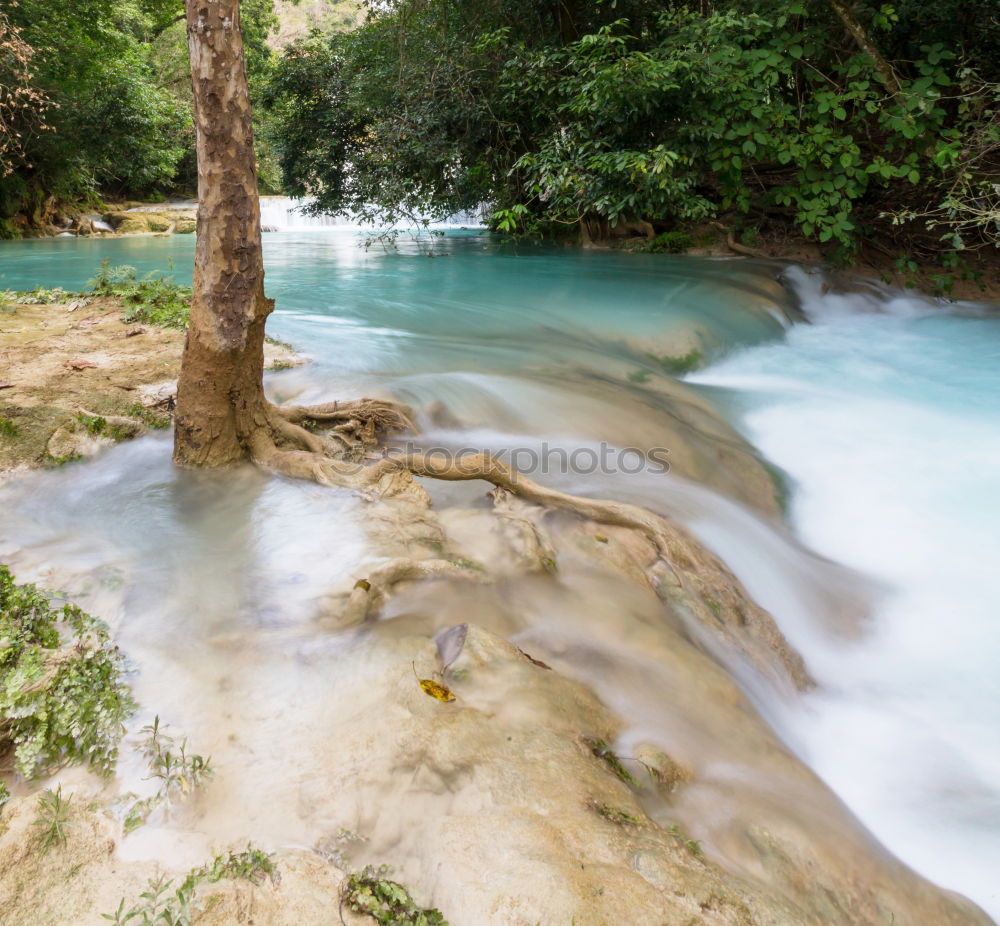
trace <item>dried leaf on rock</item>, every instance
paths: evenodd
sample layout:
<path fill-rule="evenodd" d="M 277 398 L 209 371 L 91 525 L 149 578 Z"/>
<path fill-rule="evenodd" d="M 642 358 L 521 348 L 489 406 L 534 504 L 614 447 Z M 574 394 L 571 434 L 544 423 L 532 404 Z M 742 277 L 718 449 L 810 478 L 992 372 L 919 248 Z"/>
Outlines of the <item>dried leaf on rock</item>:
<path fill-rule="evenodd" d="M 97 368 L 96 364 L 90 361 L 81 359 L 72 359 L 64 362 L 64 367 L 72 371 L 79 371 L 90 368 Z"/>
<path fill-rule="evenodd" d="M 441 702 L 451 702 L 456 700 L 454 693 L 446 686 L 430 679 L 418 679 L 420 687 L 428 696 L 432 697 Z"/>

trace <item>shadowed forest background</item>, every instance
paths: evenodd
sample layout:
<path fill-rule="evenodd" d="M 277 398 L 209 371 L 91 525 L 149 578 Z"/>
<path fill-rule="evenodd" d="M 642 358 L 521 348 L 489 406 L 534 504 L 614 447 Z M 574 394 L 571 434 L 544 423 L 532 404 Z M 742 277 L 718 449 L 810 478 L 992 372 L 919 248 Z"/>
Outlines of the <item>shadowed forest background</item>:
<path fill-rule="evenodd" d="M 716 2 L 533 0 L 389 0 L 369 3 L 245 0 L 243 20 L 262 192 L 312 197 L 314 210 L 353 213 L 380 223 L 441 217 L 484 205 L 492 228 L 517 234 L 611 236 L 617 226 L 658 236 L 665 251 L 690 246 L 705 227 L 722 226 L 747 248 L 774 236 L 816 242 L 830 260 L 850 261 L 862 246 L 878 248 L 901 265 L 932 260 L 957 275 L 974 271 L 977 252 L 994 251 L 1000 229 L 1000 14 L 992 0 L 870 4 L 835 0 Z M 178 0 L 21 0 L 1 13 L 0 236 L 37 232 L 69 203 L 192 195 L 195 175 L 185 34 Z"/>

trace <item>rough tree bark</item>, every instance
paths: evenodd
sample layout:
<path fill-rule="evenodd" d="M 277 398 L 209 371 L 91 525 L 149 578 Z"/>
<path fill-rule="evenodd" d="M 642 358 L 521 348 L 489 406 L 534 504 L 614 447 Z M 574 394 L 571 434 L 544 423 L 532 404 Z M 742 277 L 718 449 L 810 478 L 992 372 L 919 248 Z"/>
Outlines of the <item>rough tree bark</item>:
<path fill-rule="evenodd" d="M 178 388 L 174 453 L 177 464 L 215 466 L 230 464 L 248 456 L 247 442 L 264 405 L 262 380 L 264 324 L 274 304 L 265 297 L 255 157 L 239 13 L 239 0 L 186 0 L 186 14 L 194 100 L 199 200 L 192 308 Z"/>
<path fill-rule="evenodd" d="M 239 0 L 186 0 L 186 15 L 194 101 L 199 199 L 192 305 L 179 382 L 175 420 L 174 461 L 180 465 L 218 467 L 249 458 L 270 466 L 279 447 L 321 452 L 340 451 L 352 441 L 341 432 L 329 438 L 315 437 L 292 420 L 320 420 L 373 441 L 382 426 L 406 426 L 409 421 L 389 403 L 364 401 L 306 409 L 278 409 L 266 401 L 263 389 L 263 349 L 266 320 L 274 305 L 265 295 L 259 207 L 251 115 L 239 14 Z"/>

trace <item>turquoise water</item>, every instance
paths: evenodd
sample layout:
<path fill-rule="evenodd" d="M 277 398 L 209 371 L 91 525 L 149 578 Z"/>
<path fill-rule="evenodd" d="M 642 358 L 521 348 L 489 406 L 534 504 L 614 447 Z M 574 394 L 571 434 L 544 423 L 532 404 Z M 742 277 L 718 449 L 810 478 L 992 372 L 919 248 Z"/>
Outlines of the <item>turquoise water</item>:
<path fill-rule="evenodd" d="M 757 691 L 757 706 L 891 850 L 937 882 L 961 890 L 1000 916 L 994 861 L 1000 857 L 1000 688 L 995 563 L 1000 561 L 1000 445 L 995 420 L 1000 403 L 1000 320 L 889 292 L 828 295 L 815 278 L 793 273 L 783 289 L 775 268 L 763 264 L 507 246 L 472 231 L 401 243 L 398 250 L 364 249 L 349 229 L 265 235 L 268 292 L 278 303 L 268 331 L 311 356 L 310 366 L 269 376 L 268 387 L 276 397 L 308 401 L 381 390 L 422 408 L 424 429 L 442 442 L 471 441 L 494 450 L 530 446 L 549 438 L 566 447 L 667 445 L 676 434 L 675 395 L 657 358 L 701 352 L 711 363 L 688 382 L 728 412 L 736 426 L 790 477 L 792 530 L 823 561 L 731 499 L 670 476 L 552 473 L 549 482 L 584 493 L 633 499 L 682 518 L 716 548 L 804 654 L 822 687 L 794 709 Z M 283 626 L 322 591 L 324 564 L 333 552 L 344 570 L 363 558 L 363 514 L 354 499 L 243 472 L 230 492 L 171 471 L 164 437 L 117 448 L 96 463 L 14 483 L 3 490 L 5 520 L 0 549 L 29 548 L 81 570 L 140 564 L 144 580 L 123 612 L 159 607 L 159 597 L 175 596 L 169 619 L 158 622 L 163 649 L 197 662 L 192 636 L 196 609 L 207 593 L 217 614 L 243 608 L 263 627 Z M 0 288 L 82 287 L 102 259 L 189 278 L 194 239 L 179 236 L 102 241 L 57 239 L 0 245 Z M 843 601 L 855 593 L 872 615 L 853 631 L 843 625 Z M 149 625 L 124 622 L 126 649 L 149 650 Z M 190 589 L 171 588 L 178 571 L 192 577 Z M 814 324 L 790 324 L 799 303 Z M 196 672 L 181 659 L 164 663 L 173 672 Z M 148 651 L 149 666 L 167 657 Z"/>
<path fill-rule="evenodd" d="M 786 337 L 765 346 L 739 350 L 690 379 L 726 391 L 748 437 L 795 481 L 790 516 L 795 532 L 813 549 L 878 581 L 883 589 L 875 612 L 860 638 L 840 640 L 808 632 L 811 616 L 775 598 L 776 588 L 747 578 L 748 587 L 778 616 L 823 684 L 792 724 L 804 756 L 900 857 L 1000 914 L 1000 735 L 1000 591 L 995 564 L 1000 561 L 1000 310 L 974 306 L 947 307 L 892 293 L 883 299 L 823 296 L 817 278 L 793 277 L 813 324 L 794 327 Z M 747 558 L 728 544 L 727 560 Z"/>

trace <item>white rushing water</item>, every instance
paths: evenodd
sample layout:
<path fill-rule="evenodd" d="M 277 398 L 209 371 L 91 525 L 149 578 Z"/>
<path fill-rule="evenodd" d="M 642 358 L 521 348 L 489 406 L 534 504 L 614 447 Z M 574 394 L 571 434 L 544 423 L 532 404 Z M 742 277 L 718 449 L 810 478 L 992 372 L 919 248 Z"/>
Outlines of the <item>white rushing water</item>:
<path fill-rule="evenodd" d="M 304 218 L 290 199 L 263 199 L 263 221 L 284 231 L 264 237 L 269 289 L 278 305 L 270 331 L 310 352 L 310 365 L 268 377 L 277 399 L 303 402 L 385 389 L 421 410 L 425 439 L 508 451 L 548 441 L 565 450 L 599 446 L 671 448 L 671 474 L 543 473 L 545 483 L 582 494 L 632 501 L 678 517 L 719 553 L 802 653 L 820 686 L 797 704 L 783 699 L 744 665 L 725 664 L 764 715 L 890 850 L 936 883 L 963 892 L 1000 918 L 1000 600 L 995 564 L 1000 561 L 1000 314 L 868 286 L 844 295 L 828 291 L 822 277 L 792 270 L 787 276 L 812 324 L 788 325 L 786 299 L 772 265 L 502 246 L 488 236 L 450 232 L 436 261 L 404 239 L 398 251 L 364 250 L 338 220 Z M 0 489 L 0 558 L 10 555 L 27 578 L 56 585 L 68 575 L 94 599 L 87 606 L 110 620 L 137 667 L 136 694 L 219 760 L 215 818 L 187 822 L 204 840 L 255 837 L 281 844 L 311 844 L 352 798 L 318 773 L 335 761 L 324 752 L 355 707 L 339 698 L 358 673 L 376 667 L 393 615 L 366 641 L 313 626 L 317 604 L 336 581 L 349 583 L 366 554 L 363 507 L 349 494 L 273 479 L 249 470 L 227 479 L 173 470 L 165 437 L 153 437 L 116 448 L 94 462 L 26 477 Z M 565 583 L 519 629 L 522 642 L 562 636 L 573 644 L 560 667 L 594 682 L 630 725 L 680 747 L 678 716 L 690 727 L 692 757 L 776 789 L 793 813 L 810 814 L 740 751 L 730 716 L 715 728 L 663 661 L 663 687 L 638 682 L 628 659 L 616 675 L 609 655 L 635 628 L 617 590 Z M 190 266 L 192 236 L 21 242 L 0 253 L 0 286 L 81 286 L 103 257 L 147 271 Z M 700 398 L 667 376 L 662 360 L 678 344 L 716 360 L 688 380 L 724 409 L 767 458 L 788 475 L 791 534 L 735 500 L 745 498 L 716 462 L 719 445 L 677 419 L 679 408 L 737 453 L 735 437 L 689 403 Z M 695 828 L 733 787 L 727 779 L 691 810 L 687 825 L 712 848 L 713 827 Z M 441 507 L 469 505 L 483 487 L 438 487 Z M 145 842 L 165 835 L 151 827 L 132 838 L 133 855 L 156 854 Z M 827 838 L 829 816 L 817 811 L 816 838 Z M 141 770 L 124 768 L 130 788 Z M 269 801 L 254 799 L 267 781 Z"/>
<path fill-rule="evenodd" d="M 940 883 L 969 895 L 998 917 L 1000 913 L 1000 596 L 996 577 L 1000 554 L 1000 314 L 976 313 L 901 294 L 824 294 L 821 278 L 795 271 L 791 279 L 813 324 L 794 327 L 782 341 L 738 351 L 690 380 L 723 389 L 738 408 L 746 435 L 792 479 L 791 522 L 799 537 L 813 549 L 878 581 L 885 588 L 868 623 L 839 640 L 801 632 L 802 615 L 784 595 L 781 581 L 754 581 L 754 574 L 774 566 L 716 533 L 715 544 L 797 643 L 822 685 L 784 731 L 808 761 L 895 854 Z"/>
<path fill-rule="evenodd" d="M 344 229 L 361 227 L 356 216 L 346 215 L 309 214 L 308 210 L 309 201 L 285 196 L 264 196 L 260 198 L 261 222 L 263 228 L 274 231 L 297 231 L 319 229 Z M 466 212 L 451 217 L 443 222 L 439 221 L 430 222 L 428 227 L 438 229 L 483 226 L 482 216 L 475 212 Z"/>

